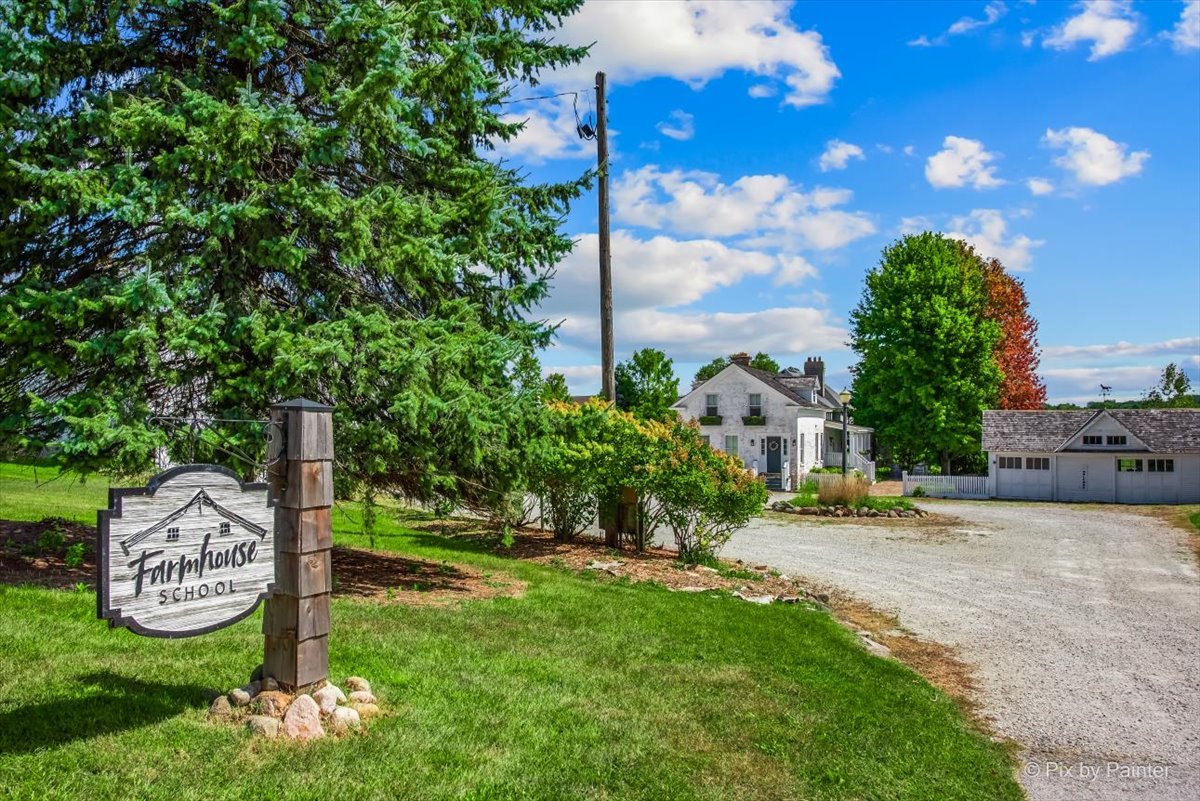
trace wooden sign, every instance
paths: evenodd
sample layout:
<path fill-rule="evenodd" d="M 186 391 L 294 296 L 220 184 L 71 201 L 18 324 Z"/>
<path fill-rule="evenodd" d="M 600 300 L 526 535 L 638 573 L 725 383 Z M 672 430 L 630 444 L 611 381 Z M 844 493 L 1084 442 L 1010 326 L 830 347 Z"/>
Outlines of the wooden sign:
<path fill-rule="evenodd" d="M 246 618 L 273 592 L 275 577 L 274 514 L 266 484 L 243 484 L 231 470 L 215 465 L 192 465 L 173 468 L 154 477 L 145 488 L 110 489 L 109 509 L 98 512 L 97 589 L 99 617 L 144 636 L 175 638 L 205 634 Z"/>

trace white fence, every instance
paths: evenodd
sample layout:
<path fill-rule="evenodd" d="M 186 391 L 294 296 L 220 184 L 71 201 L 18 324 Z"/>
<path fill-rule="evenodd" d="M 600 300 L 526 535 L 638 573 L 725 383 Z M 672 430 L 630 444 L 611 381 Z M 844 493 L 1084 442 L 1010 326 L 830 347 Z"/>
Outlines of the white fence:
<path fill-rule="evenodd" d="M 857 470 L 863 474 L 872 484 L 876 481 L 876 463 L 857 453 L 852 451 L 847 454 L 847 467 L 850 472 Z M 824 454 L 823 463 L 826 468 L 830 467 L 841 468 L 842 462 L 842 455 L 840 451 L 829 450 Z"/>
<path fill-rule="evenodd" d="M 902 494 L 910 497 L 917 486 L 921 487 L 926 495 L 933 497 L 973 499 L 984 499 L 989 497 L 987 482 L 988 476 L 960 476 L 932 475 L 912 476 L 903 471 L 902 478 Z"/>

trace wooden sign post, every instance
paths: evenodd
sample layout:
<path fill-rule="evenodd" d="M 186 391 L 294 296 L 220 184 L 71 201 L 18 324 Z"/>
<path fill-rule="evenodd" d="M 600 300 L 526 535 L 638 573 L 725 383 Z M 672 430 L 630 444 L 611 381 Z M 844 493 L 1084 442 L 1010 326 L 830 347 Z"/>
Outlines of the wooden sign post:
<path fill-rule="evenodd" d="M 323 684 L 328 678 L 328 636 L 330 629 L 331 557 L 332 535 L 331 527 L 333 438 L 332 407 L 299 398 L 272 406 L 268 477 L 275 506 L 275 559 L 276 571 L 274 593 L 266 603 L 263 627 L 265 642 L 263 675 L 274 679 L 290 691 L 301 691 Z"/>

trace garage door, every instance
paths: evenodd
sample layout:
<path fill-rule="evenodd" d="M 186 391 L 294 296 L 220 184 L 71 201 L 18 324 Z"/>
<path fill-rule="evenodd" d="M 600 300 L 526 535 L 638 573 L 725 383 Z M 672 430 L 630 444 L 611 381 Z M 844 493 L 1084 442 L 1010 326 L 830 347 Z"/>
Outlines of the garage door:
<path fill-rule="evenodd" d="M 1118 503 L 1179 503 L 1179 483 L 1177 478 L 1175 460 L 1170 458 L 1155 458 L 1130 457 L 1117 459 L 1116 490 Z"/>
<path fill-rule="evenodd" d="M 1050 500 L 1052 496 L 1052 474 L 1049 457 L 1002 456 L 997 458 L 996 485 L 997 497 L 1019 499 Z"/>
<path fill-rule="evenodd" d="M 1057 463 L 1058 500 L 1072 501 L 1112 502 L 1115 498 L 1115 480 L 1116 466 L 1115 459 L 1108 455 L 1087 456 L 1059 455 Z"/>

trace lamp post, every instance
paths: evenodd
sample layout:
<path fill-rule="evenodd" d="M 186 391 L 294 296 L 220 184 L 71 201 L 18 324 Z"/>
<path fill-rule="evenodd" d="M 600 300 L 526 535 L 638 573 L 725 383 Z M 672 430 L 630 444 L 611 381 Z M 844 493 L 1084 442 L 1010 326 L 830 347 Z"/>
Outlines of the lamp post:
<path fill-rule="evenodd" d="M 842 405 L 843 438 L 842 457 L 842 473 L 844 477 L 848 474 L 847 458 L 849 444 L 848 439 L 848 415 L 849 405 L 852 395 L 850 391 L 845 389 L 838 395 Z"/>

